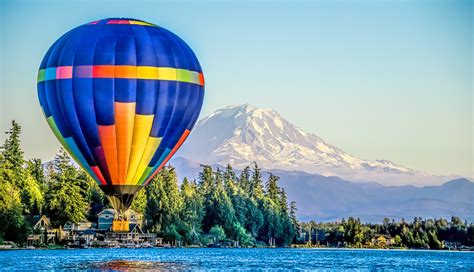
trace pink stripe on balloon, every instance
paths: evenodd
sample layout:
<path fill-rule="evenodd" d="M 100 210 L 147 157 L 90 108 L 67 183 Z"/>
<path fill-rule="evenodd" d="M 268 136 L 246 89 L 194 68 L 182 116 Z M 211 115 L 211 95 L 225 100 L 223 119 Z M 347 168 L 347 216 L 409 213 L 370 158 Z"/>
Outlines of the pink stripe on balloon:
<path fill-rule="evenodd" d="M 130 24 L 128 20 L 110 20 L 105 24 Z"/>
<path fill-rule="evenodd" d="M 57 67 L 56 72 L 56 79 L 65 79 L 72 78 L 73 68 L 72 66 L 59 66 L 61 67 Z"/>

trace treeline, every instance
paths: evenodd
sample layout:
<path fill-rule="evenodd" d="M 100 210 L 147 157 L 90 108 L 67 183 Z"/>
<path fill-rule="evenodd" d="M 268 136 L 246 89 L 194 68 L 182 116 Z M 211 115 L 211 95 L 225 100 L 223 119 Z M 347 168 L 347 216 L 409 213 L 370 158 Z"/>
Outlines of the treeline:
<path fill-rule="evenodd" d="M 204 166 L 197 180 L 184 179 L 179 186 L 175 170 L 171 167 L 166 167 L 143 189 L 137 195 L 131 208 L 142 213 L 145 219 L 145 230 L 156 233 L 166 241 L 178 245 L 205 244 L 229 239 L 241 246 L 284 246 L 293 243 L 304 245 L 351 247 L 396 247 L 438 249 L 448 247 L 447 243 L 474 246 L 474 225 L 463 221 L 457 217 L 452 217 L 450 221 L 443 219 L 427 219 L 416 218 L 411 222 L 385 219 L 382 224 L 368 224 L 354 218 L 331 223 L 309 222 L 298 222 L 296 218 L 296 204 L 293 202 L 288 205 L 285 190 L 277 185 L 278 177 L 270 174 L 267 180 L 263 180 L 261 171 L 255 163 L 252 168 L 247 167 L 238 175 L 230 166 L 222 170 L 214 170 L 208 166 Z M 0 151 L 0 244 L 6 240 L 24 243 L 29 234 L 33 233 L 31 220 L 33 215 L 45 215 L 49 217 L 53 226 L 59 227 L 68 221 L 77 222 L 87 219 L 97 223 L 97 214 L 110 206 L 107 199 L 94 181 L 82 170 L 75 167 L 67 153 L 61 149 L 52 163 L 44 166 L 40 159 L 25 160 L 19 139 L 21 128 L 14 120 Z"/>
<path fill-rule="evenodd" d="M 204 166 L 197 180 L 183 180 L 180 187 L 173 167 L 166 167 L 143 189 L 137 194 L 131 208 L 144 214 L 146 230 L 156 233 L 170 243 L 182 245 L 203 244 L 230 239 L 242 246 L 268 245 L 277 246 L 289 245 L 293 240 L 297 226 L 295 202 L 288 205 L 285 191 L 277 185 L 278 177 L 271 175 L 265 182 L 256 163 L 253 168 L 247 167 L 238 176 L 230 166 L 223 170 L 214 170 L 208 166 Z M 96 183 L 82 170 L 75 167 L 66 152 L 62 149 L 45 169 L 40 159 L 25 160 L 19 139 L 21 127 L 14 121 L 0 152 L 0 240 L 9 240 L 22 243 L 33 232 L 31 219 L 33 215 L 43 214 L 49 217 L 55 227 L 61 226 L 68 221 L 77 222 L 86 219 L 96 222 L 98 213 L 109 206 L 108 201 Z"/>
<path fill-rule="evenodd" d="M 467 246 L 474 246 L 474 224 L 463 221 L 459 217 L 453 216 L 450 221 L 442 218 L 438 219 L 423 219 L 417 216 L 410 223 L 404 220 L 396 221 L 385 218 L 382 224 L 375 224 L 363 223 L 358 219 L 351 217 L 347 220 L 343 220 L 339 222 L 325 223 L 312 222 L 301 223 L 301 235 L 298 239 L 299 243 L 317 245 L 336 247 L 357 247 L 355 248 L 370 247 L 376 248 L 385 247 L 393 247 L 423 249 L 440 249 L 452 247 Z M 381 236 L 384 236 L 381 241 L 376 238 Z"/>
<path fill-rule="evenodd" d="M 55 226 L 63 225 L 66 221 L 79 222 L 87 217 L 92 218 L 103 206 L 99 207 L 94 206 L 104 198 L 98 187 L 90 179 L 84 171 L 78 169 L 72 165 L 69 157 L 63 150 L 56 156 L 54 163 L 50 164 L 46 172 L 40 159 L 25 160 L 19 139 L 21 127 L 13 120 L 11 129 L 7 132 L 7 136 L 0 153 L 0 241 L 7 240 L 21 243 L 25 242 L 27 236 L 33 232 L 31 220 L 33 216 L 43 214 L 47 215 Z"/>
<path fill-rule="evenodd" d="M 253 246 L 260 241 L 267 245 L 278 246 L 289 245 L 294 237 L 296 221 L 294 203 L 288 207 L 285 191 L 277 185 L 278 177 L 270 175 L 264 185 L 260 170 L 255 163 L 253 170 L 248 167 L 238 177 L 229 165 L 224 171 L 218 170 L 214 172 L 210 166 L 204 166 L 197 181 L 190 181 L 185 178 L 179 189 L 175 170 L 171 167 L 164 168 L 152 181 L 138 198 L 133 203 L 134 209 L 144 213 L 148 229 L 158 233 L 168 241 L 180 241 L 185 244 L 207 244 L 209 236 L 213 239 L 222 240 L 229 238 L 238 242 L 240 246 Z M 201 235 L 202 233 L 211 235 Z"/>

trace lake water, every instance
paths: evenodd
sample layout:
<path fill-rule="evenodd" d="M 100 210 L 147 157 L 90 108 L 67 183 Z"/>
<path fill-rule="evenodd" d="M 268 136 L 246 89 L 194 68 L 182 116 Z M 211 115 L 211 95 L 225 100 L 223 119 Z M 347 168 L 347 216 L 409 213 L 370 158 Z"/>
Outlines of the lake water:
<path fill-rule="evenodd" d="M 325 249 L 217 249 L 197 248 L 181 249 L 84 249 L 62 250 L 16 250 L 0 251 L 0 269 L 5 270 L 27 271 L 32 270 L 100 270 L 104 271 L 121 270 L 172 270 L 177 271 L 200 270 L 329 270 L 399 270 L 474 271 L 474 252 L 422 251 L 400 250 L 347 250 Z"/>

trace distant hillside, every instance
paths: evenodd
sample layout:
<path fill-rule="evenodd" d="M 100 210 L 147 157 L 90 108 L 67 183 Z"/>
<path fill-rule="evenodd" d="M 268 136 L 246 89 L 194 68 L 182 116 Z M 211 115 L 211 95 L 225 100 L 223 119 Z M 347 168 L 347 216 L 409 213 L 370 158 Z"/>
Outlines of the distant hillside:
<path fill-rule="evenodd" d="M 381 222 L 385 217 L 397 219 L 403 218 L 410 220 L 419 216 L 426 218 L 443 217 L 448 218 L 452 215 L 457 215 L 469 221 L 474 221 L 474 183 L 466 179 L 460 179 L 452 180 L 438 186 L 415 187 L 411 185 L 401 186 L 384 186 L 377 183 L 354 183 L 335 177 L 329 177 L 297 171 L 271 170 L 272 173 L 280 177 L 279 184 L 286 189 L 289 201 L 297 201 L 299 219 L 304 220 L 333 221 L 352 216 L 359 217 L 366 222 Z M 196 177 L 200 169 L 199 163 L 178 157 L 172 160 L 171 164 L 176 168 L 180 179 L 186 176 L 191 178 Z"/>

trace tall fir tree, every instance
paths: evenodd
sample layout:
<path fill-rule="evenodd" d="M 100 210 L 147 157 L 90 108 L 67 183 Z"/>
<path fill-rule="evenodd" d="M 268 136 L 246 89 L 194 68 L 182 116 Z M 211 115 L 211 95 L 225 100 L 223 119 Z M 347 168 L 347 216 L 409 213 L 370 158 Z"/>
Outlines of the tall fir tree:
<path fill-rule="evenodd" d="M 250 173 L 251 171 L 249 165 L 242 170 L 239 180 L 239 186 L 244 192 L 248 194 L 250 191 Z"/>
<path fill-rule="evenodd" d="M 6 134 L 7 136 L 4 143 L 1 147 L 0 160 L 0 180 L 1 192 L 0 201 L 6 205 L 0 205 L 0 214 L 3 222 L 0 222 L 0 237 L 2 233 L 5 238 L 16 241 L 21 241 L 28 233 L 28 222 L 24 215 L 29 215 L 30 210 L 33 206 L 39 209 L 42 204 L 42 193 L 32 178 L 28 173 L 25 167 L 25 162 L 23 152 L 21 148 L 20 141 L 21 126 L 13 119 L 10 130 Z M 33 198 L 31 201 L 27 198 L 29 195 Z M 28 202 L 26 206 L 22 201 Z"/>
<path fill-rule="evenodd" d="M 137 193 L 136 193 L 133 200 L 131 205 L 131 209 L 142 214 L 146 213 L 145 212 L 146 207 L 147 203 L 146 192 L 144 189 L 142 189 Z"/>
<path fill-rule="evenodd" d="M 25 162 L 24 157 L 24 153 L 21 148 L 20 143 L 20 139 L 21 127 L 14 119 L 11 123 L 11 129 L 6 133 L 7 137 L 2 147 L 3 163 L 5 166 L 5 168 L 12 170 L 13 176 L 11 181 L 16 182 L 21 182 L 24 177 L 25 170 L 24 167 Z M 21 184 L 15 184 L 18 186 Z"/>
<path fill-rule="evenodd" d="M 54 225 L 62 225 L 68 221 L 77 223 L 84 219 L 85 219 L 89 206 L 86 198 L 87 192 L 80 186 L 84 184 L 84 176 L 73 166 L 69 156 L 62 147 L 60 151 L 56 156 L 54 162 L 54 170 L 51 174 L 51 183 L 46 194 L 46 210 Z"/>
<path fill-rule="evenodd" d="M 202 196 L 198 192 L 198 187 L 195 181 L 189 181 L 185 177 L 181 186 L 180 194 L 184 204 L 181 214 L 181 219 L 184 225 L 189 229 L 189 233 L 185 237 L 187 243 L 195 243 L 199 238 L 199 234 L 202 230 L 202 220 L 204 216 L 204 212 L 203 201 Z"/>
<path fill-rule="evenodd" d="M 161 170 L 149 183 L 146 188 L 146 192 L 147 204 L 145 210 L 145 216 L 148 229 L 153 232 L 157 232 L 157 233 L 162 231 L 162 203 L 161 205 L 163 190 L 163 176 Z"/>
<path fill-rule="evenodd" d="M 22 234 L 25 236 L 29 233 L 23 234 L 25 222 L 22 212 L 23 207 L 22 207 L 20 191 L 16 187 L 13 181 L 7 178 L 12 175 L 6 175 L 7 172 L 12 170 L 5 167 L 5 162 L 2 154 L 0 154 L 0 241 L 9 240 L 18 242 L 22 242 Z"/>
<path fill-rule="evenodd" d="M 279 179 L 280 178 L 270 173 L 269 177 L 266 184 L 266 194 L 269 199 L 276 203 L 278 201 L 279 195 L 277 182 Z"/>
<path fill-rule="evenodd" d="M 214 226 L 219 225 L 223 227 L 228 233 L 232 232 L 233 228 L 233 223 L 236 221 L 235 216 L 235 212 L 232 206 L 232 203 L 225 190 L 223 184 L 222 178 L 222 174 L 219 170 L 213 174 L 213 181 L 214 186 L 213 190 L 209 192 L 207 196 L 205 196 L 205 215 L 203 219 L 203 231 L 207 232 Z"/>
<path fill-rule="evenodd" d="M 256 200 L 258 201 L 263 199 L 264 194 L 263 185 L 263 181 L 261 173 L 261 169 L 258 166 L 256 162 L 254 162 L 254 167 L 252 172 L 252 176 L 250 182 L 249 194 L 251 198 Z"/>

